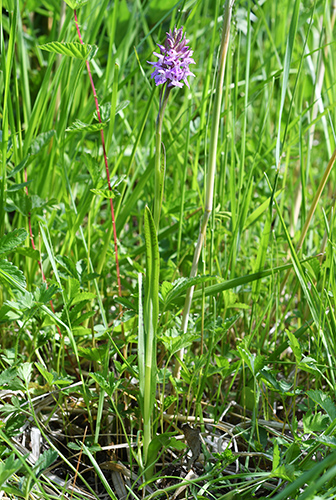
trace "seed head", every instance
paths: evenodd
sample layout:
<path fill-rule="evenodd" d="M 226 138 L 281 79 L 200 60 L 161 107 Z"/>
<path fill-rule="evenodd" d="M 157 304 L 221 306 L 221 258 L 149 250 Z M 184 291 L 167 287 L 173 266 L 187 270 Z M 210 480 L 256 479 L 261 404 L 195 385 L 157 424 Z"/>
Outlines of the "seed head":
<path fill-rule="evenodd" d="M 155 79 L 156 86 L 167 83 L 168 87 L 172 87 L 174 86 L 182 88 L 184 83 L 189 87 L 187 79 L 188 76 L 196 76 L 189 70 L 189 64 L 196 64 L 192 57 L 193 51 L 186 45 L 189 41 L 183 33 L 183 27 L 178 29 L 175 27 L 173 31 L 166 32 L 167 36 L 164 45 L 156 44 L 160 47 L 161 55 L 156 52 L 152 53 L 159 59 L 157 62 L 147 62 L 156 68 L 150 76 Z"/>

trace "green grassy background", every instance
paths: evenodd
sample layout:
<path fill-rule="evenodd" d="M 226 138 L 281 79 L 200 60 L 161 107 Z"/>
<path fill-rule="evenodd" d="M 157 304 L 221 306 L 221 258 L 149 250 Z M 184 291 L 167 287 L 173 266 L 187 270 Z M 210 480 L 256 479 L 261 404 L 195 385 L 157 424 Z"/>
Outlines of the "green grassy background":
<path fill-rule="evenodd" d="M 199 270 L 199 280 L 192 305 L 188 334 L 178 335 L 187 283 L 178 280 L 189 276 L 203 210 L 212 110 L 223 10 L 221 1 L 90 1 L 76 11 L 84 43 L 98 47 L 90 63 L 102 115 L 110 173 L 112 178 L 122 293 L 118 299 L 116 263 L 100 132 L 89 125 L 98 124 L 85 60 L 44 51 L 42 45 L 51 42 L 78 42 L 73 10 L 60 1 L 2 1 L 0 95 L 1 113 L 0 269 L 2 286 L 0 293 L 0 379 L 4 420 L 1 436 L 0 465 L 11 472 L 7 483 L 19 490 L 17 476 L 27 477 L 27 496 L 34 485 L 44 491 L 34 468 L 12 467 L 12 440 L 26 418 L 26 400 L 37 426 L 41 419 L 31 398 L 57 390 L 60 407 L 72 391 L 85 402 L 90 443 L 103 445 L 108 426 L 102 408 L 110 407 L 120 441 L 131 443 L 141 428 L 141 416 L 134 401 L 137 396 L 137 338 L 139 303 L 138 272 L 145 274 L 144 208 L 153 205 L 155 130 L 159 93 L 150 77 L 152 53 L 170 28 L 183 25 L 196 62 L 190 87 L 171 91 L 162 130 L 166 156 L 166 177 L 159 236 L 161 296 L 157 362 L 159 387 L 153 430 L 163 434 L 163 415 L 171 403 L 174 414 L 219 420 L 232 401 L 239 403 L 241 423 L 248 416 L 249 426 L 239 429 L 248 453 L 267 451 L 269 462 L 248 457 L 242 458 L 234 479 L 225 475 L 226 459 L 221 457 L 223 484 L 217 485 L 218 469 L 210 461 L 206 473 L 212 498 L 229 498 L 229 493 L 250 499 L 252 493 L 267 498 L 334 498 L 335 454 L 335 340 L 334 207 L 335 87 L 334 12 L 331 1 L 238 2 L 234 5 L 220 125 L 214 202 Z M 187 348 L 180 380 L 171 377 L 175 353 L 183 346 Z M 67 460 L 44 429 L 45 438 L 60 460 Z M 282 423 L 267 433 L 258 421 Z M 21 390 L 18 402 L 10 400 L 12 390 Z M 140 454 L 133 453 L 131 463 L 141 466 Z M 28 237 L 30 220 L 36 251 Z M 61 389 L 80 381 L 78 389 Z M 39 261 L 42 265 L 48 289 L 43 282 Z M 12 414 L 12 428 L 4 419 Z M 64 416 L 64 429 L 70 424 Z M 201 486 L 194 486 L 194 496 Z"/>

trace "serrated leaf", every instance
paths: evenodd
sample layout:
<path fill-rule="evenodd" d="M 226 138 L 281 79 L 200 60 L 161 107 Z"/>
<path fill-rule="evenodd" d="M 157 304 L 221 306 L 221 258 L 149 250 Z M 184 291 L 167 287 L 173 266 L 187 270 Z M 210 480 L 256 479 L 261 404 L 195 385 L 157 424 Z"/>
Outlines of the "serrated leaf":
<path fill-rule="evenodd" d="M 287 330 L 287 334 L 289 339 L 289 345 L 293 352 L 297 363 L 299 363 L 300 362 L 302 357 L 302 353 L 300 345 L 298 340 L 294 334 L 292 332 L 288 331 Z"/>
<path fill-rule="evenodd" d="M 31 378 L 32 370 L 32 363 L 29 363 L 28 362 L 21 364 L 18 368 L 17 373 L 18 377 L 22 380 L 27 384 L 29 384 Z"/>
<path fill-rule="evenodd" d="M 29 153 L 32 155 L 36 155 L 37 154 L 50 142 L 51 138 L 55 135 L 56 131 L 55 130 L 51 130 L 47 132 L 45 132 L 40 134 L 33 140 L 29 149 Z"/>
<path fill-rule="evenodd" d="M 16 191 L 12 193 L 8 193 L 8 197 L 11 201 L 12 202 L 12 206 L 10 206 L 10 210 L 15 210 L 19 211 L 22 215 L 27 216 L 28 216 L 32 209 L 32 202 L 31 197 L 22 192 L 18 191 Z"/>
<path fill-rule="evenodd" d="M 185 334 L 180 333 L 179 335 L 174 336 L 170 336 L 166 335 L 159 338 L 164 344 L 170 355 L 172 355 L 177 352 L 181 350 L 182 348 L 186 348 L 190 346 L 193 342 L 199 338 L 199 336 L 191 333 L 183 333 Z"/>
<path fill-rule="evenodd" d="M 63 55 L 80 59 L 85 60 L 91 60 L 95 55 L 99 47 L 86 44 L 82 44 L 79 42 L 56 42 L 50 42 L 46 44 L 40 45 L 39 48 L 46 51 Z"/>
<path fill-rule="evenodd" d="M 17 247 L 15 251 L 16 253 L 17 254 L 30 258 L 36 261 L 39 261 L 40 259 L 40 254 L 38 250 L 35 250 L 31 247 Z"/>
<path fill-rule="evenodd" d="M 15 458 L 14 454 L 12 454 L 5 460 L 0 462 L 0 486 L 2 486 L 12 475 L 13 474 L 20 469 L 22 464 L 20 460 Z"/>
<path fill-rule="evenodd" d="M 68 5 L 68 6 L 74 10 L 79 8 L 88 2 L 88 0 L 65 0 L 65 1 Z"/>
<path fill-rule="evenodd" d="M 101 130 L 106 127 L 107 123 L 108 122 L 97 123 L 91 124 L 87 124 L 77 119 L 66 130 L 68 132 L 76 132 L 81 131 L 92 132 L 96 132 Z"/>
<path fill-rule="evenodd" d="M 279 447 L 277 443 L 275 443 L 273 451 L 273 456 L 272 469 L 273 471 L 278 468 L 278 467 L 280 463 L 280 454 Z"/>
<path fill-rule="evenodd" d="M 12 437 L 16 435 L 22 434 L 22 427 L 25 423 L 27 420 L 27 416 L 24 414 L 13 413 L 13 414 L 9 416 L 6 420 L 5 428 L 5 432 L 8 437 Z"/>
<path fill-rule="evenodd" d="M 308 390 L 307 395 L 325 411 L 329 417 L 331 421 L 334 421 L 336 417 L 336 409 L 335 405 L 331 399 L 328 395 L 319 390 Z"/>
<path fill-rule="evenodd" d="M 17 375 L 17 369 L 14 367 L 10 367 L 1 372 L 0 373 L 0 387 L 2 387 L 5 385 L 9 384 Z"/>
<path fill-rule="evenodd" d="M 306 433 L 315 433 L 321 431 L 325 431 L 328 425 L 329 421 L 328 416 L 319 412 L 312 414 L 311 411 L 308 413 L 303 415 L 302 420 L 305 434 Z"/>
<path fill-rule="evenodd" d="M 99 107 L 100 114 L 102 122 L 107 122 L 110 120 L 111 108 L 111 103 L 109 102 Z M 129 105 L 130 101 L 126 100 L 125 101 L 121 101 L 116 107 L 115 112 L 116 116 L 119 113 Z M 98 119 L 97 112 L 95 112 L 94 115 L 95 119 L 99 120 Z"/>
<path fill-rule="evenodd" d="M 42 454 L 38 459 L 35 464 L 33 468 L 34 471 L 37 478 L 45 469 L 46 469 L 51 466 L 53 462 L 57 459 L 58 455 L 57 451 L 50 448 L 42 453 Z"/>
<path fill-rule="evenodd" d="M 160 288 L 161 297 L 163 301 L 165 301 L 168 293 L 173 289 L 174 285 L 171 283 L 167 281 L 163 281 Z"/>
<path fill-rule="evenodd" d="M 93 347 L 95 348 L 90 347 L 84 348 L 79 347 L 78 351 L 80 356 L 84 357 L 87 360 L 97 362 L 102 362 L 106 356 L 106 352 L 108 348 L 108 344 L 97 347 Z"/>
<path fill-rule="evenodd" d="M 11 232 L 4 235 L 0 240 L 0 255 L 6 254 L 8 252 L 12 251 L 24 242 L 28 236 L 28 234 L 25 229 L 15 229 L 15 230 Z"/>
<path fill-rule="evenodd" d="M 37 362 L 35 362 L 35 365 L 36 367 L 40 373 L 44 378 L 49 386 L 51 386 L 53 382 L 54 377 L 52 373 L 47 370 L 43 365 Z"/>
<path fill-rule="evenodd" d="M 73 297 L 71 301 L 70 306 L 72 306 L 81 302 L 87 302 L 92 300 L 96 298 L 96 294 L 89 292 L 81 292 Z"/>
<path fill-rule="evenodd" d="M 197 276 L 193 278 L 180 278 L 173 283 L 173 288 L 168 292 L 164 301 L 164 307 L 167 307 L 170 303 L 174 301 L 185 291 L 192 286 L 206 282 L 217 278 L 210 276 Z"/>
<path fill-rule="evenodd" d="M 116 191 L 108 189 L 91 189 L 90 191 L 94 194 L 101 197 L 105 199 L 114 199 L 116 194 L 120 195 L 120 193 Z"/>
<path fill-rule="evenodd" d="M 78 274 L 75 263 L 68 257 L 66 256 L 56 255 L 55 259 L 59 265 L 60 264 L 68 273 L 70 275 L 77 280 L 78 278 Z"/>
<path fill-rule="evenodd" d="M 34 293 L 34 297 L 37 303 L 44 304 L 48 303 L 56 293 L 61 291 L 61 290 L 57 285 L 53 284 L 48 287 L 44 282 L 39 289 Z"/>
<path fill-rule="evenodd" d="M 248 351 L 244 348 L 240 346 L 237 346 L 237 350 L 240 356 L 245 362 L 250 369 L 253 375 L 256 376 L 262 369 L 265 365 L 265 360 L 264 356 L 258 355 L 256 355 Z"/>
<path fill-rule="evenodd" d="M 26 288 L 26 282 L 24 274 L 19 269 L 6 259 L 0 259 L 0 282 L 8 285 L 12 289 L 17 289 L 21 287 Z"/>

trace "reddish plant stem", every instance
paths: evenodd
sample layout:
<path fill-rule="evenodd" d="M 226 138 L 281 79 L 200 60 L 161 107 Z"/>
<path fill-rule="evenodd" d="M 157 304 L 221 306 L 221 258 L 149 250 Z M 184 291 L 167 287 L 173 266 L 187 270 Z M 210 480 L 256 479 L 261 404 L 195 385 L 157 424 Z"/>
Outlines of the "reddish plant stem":
<path fill-rule="evenodd" d="M 110 198 L 110 205 L 112 222 L 113 230 L 114 244 L 116 264 L 117 277 L 118 289 L 118 294 L 121 298 L 121 286 L 120 273 L 118 253 L 117 240 L 117 235 L 116 230 L 114 209 L 113 202 L 112 198 Z M 90 61 L 86 60 L 86 65 L 91 84 L 92 89 L 99 123 L 102 123 L 99 107 L 99 105 L 95 87 L 93 80 L 89 62 Z M 101 129 L 101 139 L 103 150 L 104 160 L 107 179 L 108 187 L 110 191 L 112 191 L 111 187 L 109 170 L 106 151 L 105 145 L 105 141 L 103 129 Z M 74 15 L 76 27 L 79 39 L 82 46 L 84 43 L 82 39 L 79 27 L 76 10 L 74 10 Z M 122 315 L 122 307 L 119 303 L 119 310 Z"/>

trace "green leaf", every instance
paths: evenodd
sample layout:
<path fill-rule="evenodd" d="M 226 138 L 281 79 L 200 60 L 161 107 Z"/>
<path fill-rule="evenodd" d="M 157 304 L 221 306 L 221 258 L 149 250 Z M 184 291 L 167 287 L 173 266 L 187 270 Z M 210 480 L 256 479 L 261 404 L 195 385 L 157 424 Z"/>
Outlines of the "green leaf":
<path fill-rule="evenodd" d="M 29 363 L 28 362 L 21 364 L 18 368 L 17 373 L 18 377 L 22 380 L 28 385 L 31 379 L 32 371 L 32 363 Z"/>
<path fill-rule="evenodd" d="M 57 255 L 55 258 L 58 264 L 59 264 L 66 270 L 68 274 L 77 280 L 78 280 L 78 272 L 75 264 L 69 257 L 65 256 Z"/>
<path fill-rule="evenodd" d="M 0 486 L 1 486 L 16 472 L 20 469 L 22 464 L 20 460 L 14 458 L 14 454 L 11 454 L 5 461 L 1 461 L 0 464 Z"/>
<path fill-rule="evenodd" d="M 47 304 L 52 298 L 56 293 L 61 292 L 61 290 L 56 284 L 52 284 L 48 288 L 46 283 L 43 283 L 39 289 L 34 292 L 34 297 L 36 302 L 40 304 Z"/>
<path fill-rule="evenodd" d="M 8 384 L 14 379 L 16 378 L 17 374 L 17 368 L 15 367 L 10 367 L 0 372 L 0 387 L 3 387 Z"/>
<path fill-rule="evenodd" d="M 56 42 L 58 41 L 45 44 L 39 46 L 39 48 L 46 51 L 63 55 L 80 59 L 85 60 L 91 60 L 95 55 L 99 47 L 86 44 L 82 44 L 79 42 Z"/>
<path fill-rule="evenodd" d="M 111 108 L 111 102 L 109 102 L 99 107 L 100 115 L 102 122 L 107 122 L 110 120 Z M 115 116 L 119 113 L 129 105 L 130 101 L 126 100 L 125 101 L 121 101 L 116 107 L 115 112 Z M 96 111 L 94 114 L 94 118 L 98 121 L 98 116 Z"/>
<path fill-rule="evenodd" d="M 173 355 L 175 353 L 179 351 L 183 348 L 189 347 L 195 340 L 199 339 L 199 335 L 192 333 L 188 333 L 183 334 L 174 327 L 166 332 L 166 335 L 161 336 L 160 339 L 162 341 L 169 353 L 169 355 Z"/>
<path fill-rule="evenodd" d="M 154 221 L 148 206 L 146 206 L 145 211 L 144 229 L 146 249 L 146 280 L 145 293 L 144 316 L 145 337 L 146 337 L 145 347 L 146 367 L 151 373 L 151 381 L 150 385 L 151 389 L 150 401 L 146 400 L 151 409 L 154 406 L 156 381 L 156 336 L 159 313 L 159 265 L 160 267 L 158 241 Z"/>
<path fill-rule="evenodd" d="M 10 415 L 6 421 L 5 430 L 6 436 L 11 437 L 15 436 L 16 435 L 22 434 L 22 427 L 25 423 L 27 420 L 27 416 L 24 414 L 19 414 L 15 412 L 11 415 Z"/>
<path fill-rule="evenodd" d="M 0 240 L 0 255 L 2 255 L 12 251 L 24 242 L 28 236 L 28 234 L 25 229 L 15 229 L 15 230 L 11 232 L 4 235 Z"/>
<path fill-rule="evenodd" d="M 110 372 L 107 379 L 100 373 L 96 373 L 91 373 L 90 376 L 106 393 L 110 397 L 112 398 L 116 389 L 117 389 L 121 381 L 116 379 L 113 372 Z"/>
<path fill-rule="evenodd" d="M 95 299 L 96 298 L 96 294 L 89 292 L 83 292 L 76 294 L 72 299 L 70 305 L 71 306 L 72 306 L 81 302 L 88 302 Z"/>
<path fill-rule="evenodd" d="M 280 463 L 280 454 L 279 447 L 277 443 L 275 443 L 273 451 L 273 456 L 272 469 L 273 471 L 278 468 L 278 467 Z"/>
<path fill-rule="evenodd" d="M 39 153 L 50 141 L 52 137 L 56 134 L 56 130 L 50 130 L 50 131 L 39 134 L 32 142 L 30 147 L 29 152 L 31 155 L 35 155 Z"/>
<path fill-rule="evenodd" d="M 289 339 L 289 345 L 293 352 L 297 363 L 300 363 L 302 357 L 302 353 L 300 345 L 298 340 L 295 335 L 291 332 L 287 330 L 287 334 Z"/>
<path fill-rule="evenodd" d="M 7 189 L 7 193 L 10 193 L 18 191 L 26 187 L 30 184 L 31 184 L 32 180 L 25 182 L 22 183 L 9 185 Z"/>
<path fill-rule="evenodd" d="M 164 307 L 166 308 L 170 303 L 175 301 L 184 292 L 189 288 L 198 284 L 201 284 L 211 280 L 218 279 L 217 277 L 206 275 L 208 276 L 198 276 L 191 278 L 180 278 L 172 283 L 172 287 L 168 287 L 165 281 L 164 284 L 163 291 L 161 288 L 161 296 L 164 301 Z M 165 297 L 162 296 L 162 291 Z"/>
<path fill-rule="evenodd" d="M 90 124 L 85 123 L 77 119 L 67 128 L 66 127 L 66 132 L 76 132 L 81 131 L 92 132 L 96 132 L 101 130 L 106 127 L 107 123 L 107 122 L 98 123 Z"/>
<path fill-rule="evenodd" d="M 90 0 L 65 0 L 65 1 L 69 7 L 73 9 L 73 10 L 77 9 L 81 7 L 89 1 Z"/>
<path fill-rule="evenodd" d="M 329 419 L 328 416 L 319 412 L 312 414 L 312 411 L 309 411 L 309 412 L 303 415 L 302 419 L 305 433 L 315 433 L 320 431 L 324 432 L 327 428 L 329 423 Z"/>
<path fill-rule="evenodd" d="M 38 459 L 34 465 L 33 469 L 37 477 L 45 470 L 52 465 L 52 464 L 58 458 L 58 454 L 57 451 L 50 448 L 42 453 L 42 454 Z"/>
<path fill-rule="evenodd" d="M 37 362 L 34 364 L 40 373 L 44 378 L 49 386 L 51 386 L 53 382 L 54 378 L 53 373 L 49 372 L 43 365 Z"/>
<path fill-rule="evenodd" d="M 5 259 L 0 259 L 0 282 L 9 285 L 10 289 L 15 290 L 21 287 L 26 288 L 26 282 L 24 274 L 15 266 L 12 263 Z"/>
<path fill-rule="evenodd" d="M 256 376 L 262 369 L 265 366 L 266 362 L 264 356 L 258 355 L 256 355 L 248 351 L 244 348 L 240 346 L 237 346 L 237 350 L 240 356 L 246 363 L 250 369 L 253 375 Z"/>
<path fill-rule="evenodd" d="M 309 390 L 308 389 L 307 394 L 316 404 L 320 405 L 322 409 L 326 412 L 329 417 L 331 421 L 334 421 L 336 417 L 336 409 L 335 405 L 329 396 L 320 390 Z"/>

